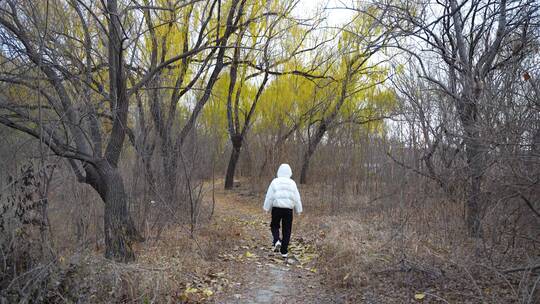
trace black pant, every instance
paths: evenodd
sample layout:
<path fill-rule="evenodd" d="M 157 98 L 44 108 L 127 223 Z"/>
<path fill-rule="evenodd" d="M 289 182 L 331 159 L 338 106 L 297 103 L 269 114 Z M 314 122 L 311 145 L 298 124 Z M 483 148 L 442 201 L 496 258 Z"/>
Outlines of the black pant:
<path fill-rule="evenodd" d="M 292 227 L 293 217 L 293 209 L 273 207 L 272 210 L 272 218 L 270 226 L 273 238 L 273 244 L 280 240 L 279 236 L 280 222 L 282 223 L 283 229 L 282 228 L 283 237 L 281 241 L 282 245 L 280 250 L 282 254 L 288 253 L 288 247 L 290 239 Z"/>

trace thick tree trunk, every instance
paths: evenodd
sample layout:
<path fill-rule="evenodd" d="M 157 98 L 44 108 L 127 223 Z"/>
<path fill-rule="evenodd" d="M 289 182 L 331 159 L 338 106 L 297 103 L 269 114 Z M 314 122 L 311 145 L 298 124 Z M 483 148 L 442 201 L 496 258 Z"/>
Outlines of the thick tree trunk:
<path fill-rule="evenodd" d="M 99 194 L 104 203 L 104 224 L 105 246 L 105 257 L 120 262 L 126 262 L 133 261 L 135 257 L 132 246 L 133 241 L 138 241 L 142 239 L 139 234 L 129 213 L 127 206 L 127 195 L 125 191 L 123 180 L 118 169 L 112 166 L 108 162 L 104 161 L 97 164 L 95 173 L 91 175 L 89 182 Z"/>
<path fill-rule="evenodd" d="M 466 146 L 467 166 L 468 176 L 470 180 L 469 183 L 469 188 L 467 192 L 467 214 L 466 223 L 470 235 L 474 237 L 481 237 L 482 234 L 480 218 L 480 214 L 479 199 L 481 191 L 481 184 L 483 172 L 482 158 L 478 136 L 475 131 L 471 134 L 467 131 L 469 137 L 465 141 Z"/>
<path fill-rule="evenodd" d="M 304 154 L 301 172 L 300 179 L 300 184 L 307 184 L 307 175 L 309 168 L 310 160 L 323 137 L 327 130 L 328 122 L 323 120 L 319 126 L 314 136 L 309 144 L 307 149 Z"/>
<path fill-rule="evenodd" d="M 243 140 L 242 136 L 235 135 L 232 139 L 232 149 L 231 154 L 226 173 L 225 182 L 225 189 L 232 189 L 234 185 L 234 180 L 235 172 L 240 155 Z"/>
<path fill-rule="evenodd" d="M 164 196 L 167 203 L 171 203 L 177 199 L 176 195 L 177 183 L 178 175 L 177 177 L 178 168 L 178 164 L 177 160 L 178 156 L 173 150 L 172 144 L 162 148 L 162 164 L 165 190 L 164 188 Z"/>
<path fill-rule="evenodd" d="M 301 169 L 300 180 L 300 184 L 306 184 L 307 182 L 307 176 L 309 168 L 310 160 L 313 154 L 313 152 L 309 147 L 308 150 L 304 153 L 302 165 Z"/>
<path fill-rule="evenodd" d="M 481 191 L 481 185 L 484 167 L 484 160 L 481 147 L 480 134 L 478 128 L 478 121 L 476 100 L 481 93 L 475 92 L 476 94 L 471 93 L 467 94 L 474 97 L 468 97 L 464 96 L 457 104 L 458 111 L 465 135 L 464 142 L 466 151 L 467 165 L 468 185 L 466 207 L 467 212 L 466 217 L 466 224 L 470 236 L 475 237 L 481 237 L 482 233 L 480 217 L 480 208 L 479 203 Z"/>

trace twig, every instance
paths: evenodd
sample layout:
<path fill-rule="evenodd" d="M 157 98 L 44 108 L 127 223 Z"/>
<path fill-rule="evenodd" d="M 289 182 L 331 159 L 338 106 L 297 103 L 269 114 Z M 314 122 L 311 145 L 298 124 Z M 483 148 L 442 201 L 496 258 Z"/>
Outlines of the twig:
<path fill-rule="evenodd" d="M 512 273 L 524 271 L 535 271 L 539 269 L 540 269 L 540 264 L 538 264 L 534 266 L 529 265 L 515 268 L 511 268 L 503 271 L 501 272 L 508 274 L 508 273 Z"/>
<path fill-rule="evenodd" d="M 210 220 L 213 217 L 215 209 L 215 160 L 213 156 L 212 176 L 212 205 L 211 212 L 209 218 Z"/>
<path fill-rule="evenodd" d="M 527 205 L 536 215 L 536 216 L 540 217 L 540 213 L 535 209 L 530 201 L 530 200 L 527 199 L 524 195 L 520 193 L 519 195 L 522 199 Z"/>

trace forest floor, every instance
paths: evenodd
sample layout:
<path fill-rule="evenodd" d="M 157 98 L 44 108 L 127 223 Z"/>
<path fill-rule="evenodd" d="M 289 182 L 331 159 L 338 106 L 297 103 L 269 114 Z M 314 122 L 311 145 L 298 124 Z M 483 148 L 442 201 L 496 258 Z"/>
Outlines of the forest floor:
<path fill-rule="evenodd" d="M 217 303 L 340 303 L 345 302 L 343 296 L 326 289 L 321 276 L 316 267 L 317 251 L 313 244 L 307 241 L 310 237 L 294 231 L 295 226 L 301 222 L 301 217 L 297 216 L 293 225 L 293 234 L 290 247 L 289 257 L 285 259 L 278 254 L 271 251 L 271 237 L 269 228 L 270 216 L 262 211 L 262 202 L 257 204 L 260 197 L 248 193 L 236 191 L 227 192 L 221 191 L 216 194 L 216 217 L 218 221 L 240 223 L 243 227 L 231 251 L 220 253 L 221 260 L 228 263 L 228 267 L 231 271 L 227 276 L 235 282 L 224 292 L 216 295 L 213 301 Z"/>
<path fill-rule="evenodd" d="M 442 230 L 436 226 L 428 226 L 428 219 L 433 218 L 433 211 L 428 209 L 414 216 L 422 219 L 420 227 L 425 227 L 425 234 L 403 228 L 403 236 L 396 234 L 396 228 L 402 227 L 399 214 L 391 210 L 365 209 L 360 213 L 346 210 L 334 215 L 314 204 L 316 198 L 323 199 L 310 188 L 302 188 L 306 213 L 294 218 L 289 258 L 285 259 L 271 250 L 270 216 L 262 211 L 264 193 L 257 191 L 245 180 L 232 190 L 225 191 L 221 182 L 216 183 L 214 194 L 206 189 L 205 202 L 195 232 L 191 234 L 187 223 L 166 226 L 157 240 L 150 239 L 135 246 L 137 260 L 126 265 L 103 259 L 103 247 L 60 259 L 64 265 L 59 285 L 71 302 L 90 303 L 354 303 L 534 303 L 538 293 L 531 294 L 537 277 L 532 274 L 504 276 L 498 271 L 485 271 L 488 259 L 477 252 L 475 243 L 454 232 L 446 243 L 436 232 Z M 491 260 L 500 270 L 515 267 L 539 256 L 537 249 L 518 245 L 514 250 L 498 257 L 499 248 L 490 256 Z"/>

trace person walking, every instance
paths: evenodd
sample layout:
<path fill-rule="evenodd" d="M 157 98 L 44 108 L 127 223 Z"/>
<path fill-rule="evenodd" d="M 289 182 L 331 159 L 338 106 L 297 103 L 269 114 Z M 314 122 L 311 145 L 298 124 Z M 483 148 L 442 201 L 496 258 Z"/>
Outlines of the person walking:
<path fill-rule="evenodd" d="M 268 188 L 263 207 L 265 212 L 271 211 L 272 218 L 270 226 L 273 239 L 272 243 L 272 247 L 275 252 L 280 252 L 283 258 L 288 258 L 288 247 L 292 230 L 293 216 L 293 208 L 299 216 L 303 210 L 299 192 L 295 182 L 291 179 L 292 173 L 291 167 L 287 164 L 281 164 L 277 172 L 277 177 L 273 179 Z M 282 227 L 282 238 L 280 238 L 280 224 Z"/>

